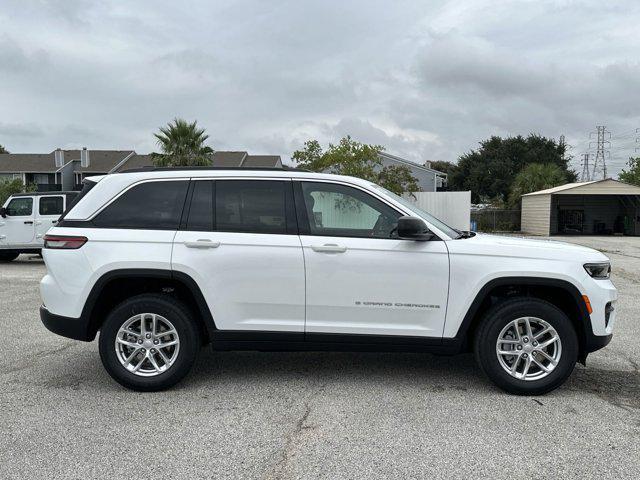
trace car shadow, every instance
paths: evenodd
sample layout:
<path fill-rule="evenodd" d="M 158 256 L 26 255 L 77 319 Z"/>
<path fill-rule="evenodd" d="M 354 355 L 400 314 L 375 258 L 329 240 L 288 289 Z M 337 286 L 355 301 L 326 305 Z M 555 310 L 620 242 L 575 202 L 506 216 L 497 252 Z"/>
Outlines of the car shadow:
<path fill-rule="evenodd" d="M 450 391 L 508 395 L 497 388 L 483 375 L 471 354 L 451 356 L 438 356 L 430 354 L 402 353 L 302 352 L 219 352 L 205 346 L 188 377 L 172 390 L 178 394 L 214 389 L 218 391 L 248 388 L 277 389 L 284 394 L 286 387 L 294 390 L 311 388 L 323 385 L 339 385 L 346 390 L 350 388 L 363 391 L 402 388 L 417 388 L 423 393 Z M 45 369 L 40 362 L 15 369 L 16 376 L 11 383 L 31 383 L 47 388 L 71 388 L 75 390 L 92 390 L 104 393 L 123 389 L 104 372 L 97 350 L 66 348 L 52 351 Z M 614 406 L 630 411 L 640 410 L 640 372 L 636 370 L 606 370 L 594 365 L 586 367 L 578 365 L 564 386 L 548 395 L 559 396 L 588 393 L 593 394 Z M 72 375 L 63 372 L 69 365 L 81 364 L 85 366 L 81 371 L 75 370 Z"/>

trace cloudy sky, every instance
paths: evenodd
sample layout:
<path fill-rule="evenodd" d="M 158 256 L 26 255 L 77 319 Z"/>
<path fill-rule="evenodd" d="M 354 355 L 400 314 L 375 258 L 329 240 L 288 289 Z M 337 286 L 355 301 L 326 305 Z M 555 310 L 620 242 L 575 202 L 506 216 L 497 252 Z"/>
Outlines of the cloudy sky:
<path fill-rule="evenodd" d="M 317 1 L 295 0 L 174 1 L 0 0 L 0 143 L 13 152 L 48 152 L 59 146 L 101 149 L 133 149 L 143 154 L 155 148 L 152 132 L 176 116 L 196 120 L 207 129 L 214 150 L 238 149 L 288 156 L 310 138 L 333 143 L 346 133 L 363 142 L 383 144 L 389 152 L 417 161 L 455 159 L 490 135 L 513 135 L 534 132 L 557 138 L 564 133 L 576 158 L 589 147 L 588 134 L 600 124 L 612 132 L 610 164 L 615 173 L 637 146 L 635 129 L 640 126 L 640 1 L 616 1 L 464 1 L 392 0 Z"/>

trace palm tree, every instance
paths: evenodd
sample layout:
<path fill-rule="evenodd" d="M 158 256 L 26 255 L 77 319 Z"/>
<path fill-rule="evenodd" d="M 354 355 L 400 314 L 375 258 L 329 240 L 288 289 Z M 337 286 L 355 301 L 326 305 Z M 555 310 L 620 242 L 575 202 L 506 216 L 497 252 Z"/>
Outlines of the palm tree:
<path fill-rule="evenodd" d="M 160 127 L 160 133 L 154 134 L 163 153 L 152 153 L 152 157 L 153 161 L 156 166 L 206 166 L 211 165 L 211 156 L 213 152 L 212 148 L 203 143 L 209 138 L 205 133 L 205 130 L 197 127 L 197 121 L 189 123 L 183 119 L 175 118 L 173 122 L 164 127 Z"/>
<path fill-rule="evenodd" d="M 543 164 L 539 163 L 532 163 L 523 168 L 516 176 L 511 187 L 510 203 L 515 206 L 519 204 L 521 196 L 527 193 L 554 187 L 566 183 L 567 179 L 565 172 L 556 164 L 548 163 Z"/>

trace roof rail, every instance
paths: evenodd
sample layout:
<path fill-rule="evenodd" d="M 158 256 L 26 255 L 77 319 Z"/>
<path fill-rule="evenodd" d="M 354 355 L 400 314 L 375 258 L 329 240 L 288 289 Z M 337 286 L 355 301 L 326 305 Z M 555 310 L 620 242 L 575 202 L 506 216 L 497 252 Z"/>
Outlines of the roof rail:
<path fill-rule="evenodd" d="M 228 170 L 237 171 L 291 171 L 310 172 L 309 170 L 293 167 L 283 165 L 282 167 L 225 167 L 203 166 L 193 166 L 171 167 L 160 167 L 148 166 L 130 169 L 127 169 L 116 173 L 134 173 L 145 172 L 168 171 L 193 170 L 196 171 L 202 170 L 207 171 L 207 170 L 218 171 Z"/>

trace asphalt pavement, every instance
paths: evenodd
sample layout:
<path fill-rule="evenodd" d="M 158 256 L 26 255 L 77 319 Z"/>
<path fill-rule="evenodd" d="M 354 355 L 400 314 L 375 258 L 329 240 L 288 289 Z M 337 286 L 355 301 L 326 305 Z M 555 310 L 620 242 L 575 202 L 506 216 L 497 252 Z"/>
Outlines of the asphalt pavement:
<path fill-rule="evenodd" d="M 471 355 L 448 357 L 423 354 L 214 352 L 204 348 L 190 377 L 170 391 L 144 394 L 128 391 L 112 381 L 101 366 L 96 343 L 77 342 L 53 335 L 40 324 L 38 282 L 46 270 L 40 258 L 22 255 L 18 261 L 0 265 L 0 362 L 0 479 L 102 478 L 462 478 L 638 478 L 640 468 L 640 238 L 583 238 L 568 239 L 602 249 L 611 257 L 614 269 L 613 280 L 619 290 L 617 327 L 610 346 L 588 357 L 586 368 L 579 365 L 563 388 L 541 397 L 517 397 L 504 394 L 483 377 Z"/>

